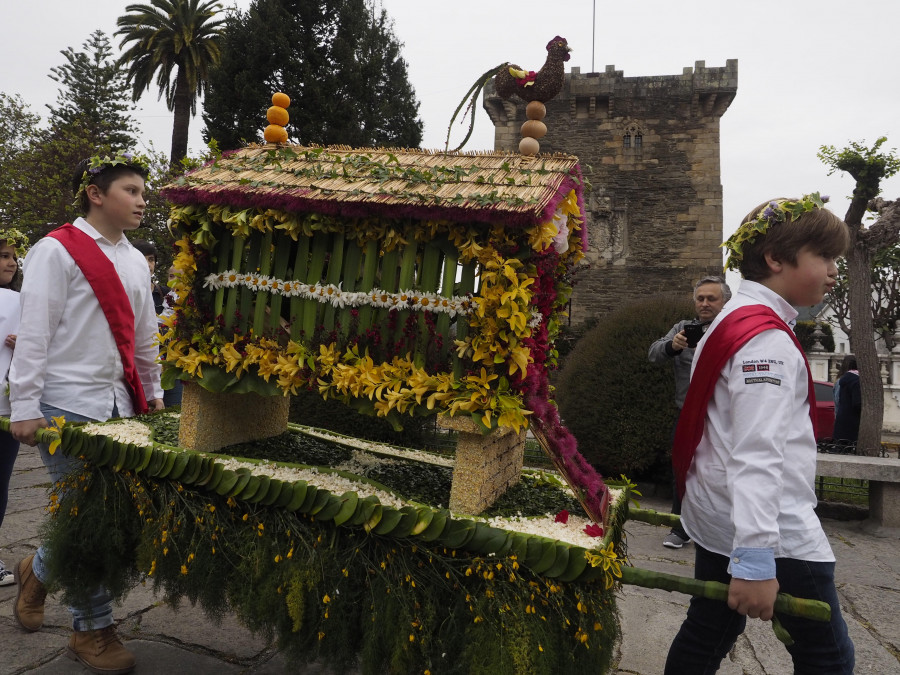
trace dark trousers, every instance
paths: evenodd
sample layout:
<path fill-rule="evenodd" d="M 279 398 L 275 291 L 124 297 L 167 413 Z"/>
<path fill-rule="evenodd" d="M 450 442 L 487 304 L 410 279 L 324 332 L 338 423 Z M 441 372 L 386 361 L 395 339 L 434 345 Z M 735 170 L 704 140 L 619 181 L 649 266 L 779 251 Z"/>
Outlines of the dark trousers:
<path fill-rule="evenodd" d="M 681 501 L 679 497 L 673 470 L 672 483 L 672 488 L 673 500 L 671 510 L 672 515 L 681 515 Z M 689 537 L 685 531 L 680 521 L 671 528 L 671 533 L 676 535 L 680 538 L 685 541 L 689 540 Z M 674 440 L 680 414 L 681 410 L 679 409 L 672 428 L 670 443 L 671 448 L 674 444 Z"/>
<path fill-rule="evenodd" d="M 779 620 L 795 642 L 787 649 L 793 659 L 795 675 L 852 675 L 854 668 L 854 647 L 841 613 L 834 583 L 834 563 L 813 562 L 780 558 L 776 562 L 776 575 L 782 592 L 797 597 L 823 601 L 831 605 L 831 621 L 827 623 L 778 614 Z M 715 673 L 745 627 L 746 618 L 729 608 L 726 602 L 693 597 L 686 617 L 670 648 L 665 670 L 665 675 L 699 675 Z M 731 578 L 727 571 L 728 557 L 713 553 L 695 545 L 695 578 L 729 583 Z"/>
<path fill-rule="evenodd" d="M 672 481 L 673 501 L 671 509 L 671 513 L 680 516 L 681 512 L 681 501 L 679 498 L 676 484 L 674 476 Z M 675 534 L 683 540 L 686 541 L 690 539 L 679 520 L 671 529 L 671 533 Z"/>
<path fill-rule="evenodd" d="M 8 502 L 8 495 L 11 476 L 18 452 L 19 448 L 19 442 L 15 440 L 11 434 L 0 430 L 0 525 L 2 525 L 4 518 Z"/>

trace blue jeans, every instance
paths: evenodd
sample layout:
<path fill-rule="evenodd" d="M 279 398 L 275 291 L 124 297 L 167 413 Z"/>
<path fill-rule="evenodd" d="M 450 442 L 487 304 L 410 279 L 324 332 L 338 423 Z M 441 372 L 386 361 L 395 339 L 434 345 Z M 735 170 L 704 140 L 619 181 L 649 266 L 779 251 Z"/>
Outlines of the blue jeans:
<path fill-rule="evenodd" d="M 831 605 L 831 622 L 826 623 L 780 614 L 779 619 L 795 642 L 787 649 L 793 659 L 795 675 L 852 675 L 855 662 L 854 647 L 842 616 L 834 583 L 834 563 L 812 562 L 778 557 L 776 561 L 776 576 L 782 592 L 797 597 L 823 601 Z M 701 674 L 715 673 L 745 627 L 746 618 L 729 608 L 725 602 L 693 597 L 687 615 L 670 648 L 665 670 L 666 675 Z M 728 558 L 695 546 L 695 578 L 729 583 L 731 578 L 727 572 Z"/>
<path fill-rule="evenodd" d="M 164 390 L 164 397 L 163 395 L 164 406 L 167 408 L 181 405 L 183 390 L 183 383 L 181 379 L 176 379 L 174 384 L 171 389 Z"/>
<path fill-rule="evenodd" d="M 88 605 L 68 608 L 73 618 L 73 630 L 78 631 L 98 630 L 113 625 L 112 598 L 105 589 L 99 588 L 92 593 Z M 54 482 L 58 481 L 71 471 L 81 469 L 83 464 L 80 460 L 67 457 L 60 451 L 50 454 L 48 445 L 39 443 L 38 447 L 44 464 Z M 41 411 L 47 421 L 52 423 L 51 417 L 65 416 L 67 422 L 83 422 L 95 420 L 67 411 L 41 404 Z M 39 581 L 44 582 L 48 576 L 44 562 L 47 554 L 42 544 L 35 554 L 32 565 L 34 574 Z M 113 417 L 119 415 L 114 407 Z"/>

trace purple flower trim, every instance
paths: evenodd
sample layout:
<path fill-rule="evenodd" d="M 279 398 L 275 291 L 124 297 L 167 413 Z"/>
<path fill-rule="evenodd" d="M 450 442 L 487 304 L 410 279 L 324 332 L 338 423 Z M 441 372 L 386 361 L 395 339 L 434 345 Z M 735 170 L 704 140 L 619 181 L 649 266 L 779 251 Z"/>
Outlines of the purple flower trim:
<path fill-rule="evenodd" d="M 315 191 L 308 188 L 248 190 L 242 187 L 211 186 L 202 188 L 190 186 L 172 186 L 162 189 L 162 195 L 171 202 L 180 205 L 227 205 L 237 208 L 259 207 L 294 212 L 310 212 L 350 218 L 378 216 L 389 218 L 410 218 L 419 220 L 442 219 L 457 222 L 470 222 L 493 223 L 500 221 L 509 226 L 523 227 L 551 221 L 561 201 L 574 189 L 576 193 L 579 205 L 583 210 L 582 182 L 580 169 L 576 164 L 569 176 L 563 178 L 551 198 L 539 213 L 508 210 L 502 202 L 488 207 L 440 205 L 396 204 L 376 201 L 370 195 L 367 201 L 334 200 L 308 196 Z M 583 247 L 587 248 L 587 228 L 583 226 L 581 232 Z"/>

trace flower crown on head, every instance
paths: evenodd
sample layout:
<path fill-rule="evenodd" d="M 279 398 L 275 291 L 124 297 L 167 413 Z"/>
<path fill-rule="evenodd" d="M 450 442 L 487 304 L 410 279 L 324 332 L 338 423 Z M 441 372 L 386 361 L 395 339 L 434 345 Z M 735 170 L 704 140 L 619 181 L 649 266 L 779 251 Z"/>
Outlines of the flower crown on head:
<path fill-rule="evenodd" d="M 104 170 L 119 165 L 126 165 L 140 172 L 149 173 L 150 169 L 150 163 L 148 158 L 142 155 L 129 152 L 120 151 L 114 157 L 97 155 L 90 158 L 87 167 L 83 173 L 79 187 L 75 194 L 73 205 L 78 207 L 81 194 L 85 191 L 86 187 Z"/>
<path fill-rule="evenodd" d="M 27 253 L 30 243 L 28 237 L 22 232 L 16 228 L 7 228 L 5 229 L 0 229 L 0 245 L 14 246 L 17 259 L 23 259 Z"/>
<path fill-rule="evenodd" d="M 829 200 L 829 196 L 821 196 L 817 191 L 803 196 L 798 200 L 779 199 L 771 201 L 767 206 L 757 213 L 755 218 L 742 223 L 738 229 L 721 246 L 729 251 L 728 257 L 725 264 L 725 270 L 738 270 L 743 257 L 743 248 L 753 243 L 759 234 L 765 234 L 771 225 L 789 220 L 796 220 L 803 214 L 823 207 Z"/>

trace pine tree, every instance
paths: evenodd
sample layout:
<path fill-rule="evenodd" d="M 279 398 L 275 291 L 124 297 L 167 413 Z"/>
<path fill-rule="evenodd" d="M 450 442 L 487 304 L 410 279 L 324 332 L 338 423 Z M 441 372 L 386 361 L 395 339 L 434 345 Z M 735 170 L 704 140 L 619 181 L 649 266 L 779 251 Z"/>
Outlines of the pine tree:
<path fill-rule="evenodd" d="M 70 47 L 61 52 L 67 61 L 63 65 L 52 68 L 50 78 L 60 84 L 56 105 L 47 105 L 50 111 L 50 126 L 56 128 L 80 125 L 88 135 L 90 141 L 96 146 L 108 146 L 117 150 L 132 149 L 138 126 L 130 113 L 135 109 L 130 100 L 130 88 L 127 83 L 125 71 L 113 59 L 109 38 L 98 29 L 83 44 L 83 51 L 77 52 Z"/>
<path fill-rule="evenodd" d="M 37 126 L 40 121 L 40 116 L 33 112 L 19 95 L 10 95 L 0 92 L 0 174 L 3 178 L 0 182 L 0 222 L 7 223 L 15 222 L 12 216 L 11 203 L 17 192 L 24 188 L 21 177 L 21 157 L 29 148 L 37 136 Z"/>
<path fill-rule="evenodd" d="M 223 34 L 221 63 L 210 72 L 209 90 L 204 104 L 205 140 L 216 139 L 222 149 L 234 149 L 248 142 L 261 141 L 271 94 L 279 90 L 292 97 L 288 130 L 291 140 L 307 144 L 344 144 L 356 146 L 389 146 L 418 147 L 423 134 L 415 94 L 407 75 L 407 67 L 387 13 L 362 0 L 256 0 L 246 12 L 236 12 L 228 16 Z"/>
<path fill-rule="evenodd" d="M 5 176 L 9 175 L 4 169 L 10 161 L 27 148 L 37 132 L 37 126 L 40 121 L 40 116 L 31 111 L 30 107 L 18 94 L 12 95 L 0 92 L 0 174 Z"/>

